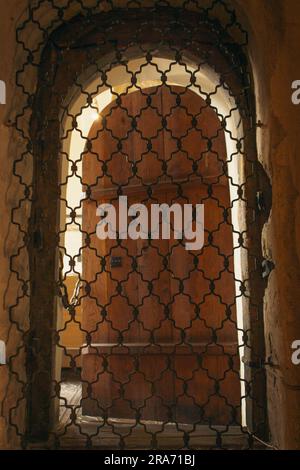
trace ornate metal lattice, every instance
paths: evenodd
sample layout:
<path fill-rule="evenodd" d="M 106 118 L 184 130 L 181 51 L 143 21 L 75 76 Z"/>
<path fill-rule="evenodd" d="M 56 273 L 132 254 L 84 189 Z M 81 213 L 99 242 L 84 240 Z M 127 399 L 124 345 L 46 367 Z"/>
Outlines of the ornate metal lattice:
<path fill-rule="evenodd" d="M 257 203 L 257 197 L 265 188 L 265 179 L 255 153 L 256 124 L 251 72 L 247 61 L 247 35 L 227 1 L 218 0 L 173 2 L 161 1 L 41 0 L 29 3 L 26 17 L 16 32 L 22 63 L 16 77 L 17 90 L 25 106 L 18 110 L 14 125 L 20 143 L 14 166 L 16 181 L 23 193 L 12 213 L 12 222 L 23 239 L 11 258 L 11 269 L 21 289 L 10 310 L 11 321 L 21 337 L 18 349 L 10 356 L 9 369 L 20 395 L 9 411 L 11 425 L 27 449 L 35 441 L 44 446 L 111 448 L 253 448 L 255 437 L 266 438 L 264 351 L 260 235 L 268 208 Z M 198 251 L 186 251 L 184 238 L 129 240 L 120 237 L 100 242 L 96 235 L 96 209 L 100 202 L 115 204 L 119 196 L 126 196 L 133 203 L 205 204 L 205 245 Z M 17 417 L 26 409 L 26 428 L 20 427 Z M 20 370 L 20 359 L 26 356 L 26 377 Z"/>

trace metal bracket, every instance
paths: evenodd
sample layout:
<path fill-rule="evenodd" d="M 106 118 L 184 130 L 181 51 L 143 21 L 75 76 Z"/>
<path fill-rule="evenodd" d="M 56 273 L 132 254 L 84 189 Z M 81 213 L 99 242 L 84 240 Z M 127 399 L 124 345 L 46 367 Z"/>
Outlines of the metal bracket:
<path fill-rule="evenodd" d="M 265 199 L 263 191 L 258 191 L 256 194 L 256 207 L 258 211 L 259 212 L 261 213 L 265 211 L 266 209 Z"/>
<path fill-rule="evenodd" d="M 110 260 L 110 266 L 111 268 L 115 268 L 122 267 L 122 257 L 118 256 L 112 256 Z"/>
<path fill-rule="evenodd" d="M 267 360 L 260 359 L 256 361 L 252 361 L 245 358 L 245 356 L 243 356 L 241 360 L 247 367 L 255 369 L 262 369 L 268 366 L 272 367 L 276 367 L 276 366 L 273 362 L 271 357 L 268 357 Z"/>
<path fill-rule="evenodd" d="M 265 259 L 262 262 L 261 266 L 262 268 L 262 277 L 263 279 L 267 279 L 269 276 L 271 272 L 275 267 L 274 263 L 271 260 Z"/>

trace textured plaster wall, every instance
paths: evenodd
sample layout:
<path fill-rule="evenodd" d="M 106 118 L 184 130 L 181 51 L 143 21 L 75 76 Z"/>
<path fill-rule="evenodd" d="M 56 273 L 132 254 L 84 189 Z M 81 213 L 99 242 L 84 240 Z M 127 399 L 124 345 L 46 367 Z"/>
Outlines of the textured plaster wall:
<path fill-rule="evenodd" d="M 266 355 L 271 357 L 276 367 L 268 368 L 268 398 L 270 429 L 273 443 L 280 448 L 300 448 L 300 366 L 293 365 L 291 361 L 291 343 L 300 337 L 300 260 L 299 256 L 300 238 L 300 155 L 299 151 L 300 107 L 291 103 L 291 82 L 300 78 L 300 62 L 298 46 L 300 42 L 300 2 L 296 0 L 255 0 L 249 1 L 239 0 L 241 8 L 247 4 L 247 17 L 244 24 L 248 27 L 250 43 L 249 51 L 254 72 L 257 104 L 257 118 L 264 126 L 257 131 L 258 156 L 271 178 L 273 196 L 271 217 L 265 228 L 263 238 L 263 248 L 265 256 L 273 260 L 277 268 L 271 273 L 264 301 L 265 334 L 267 351 Z"/>
<path fill-rule="evenodd" d="M 19 288 L 19 284 L 14 276 L 10 273 L 9 264 L 9 257 L 19 243 L 17 239 L 15 227 L 10 224 L 11 210 L 17 199 L 16 189 L 18 185 L 12 175 L 13 160 L 18 153 L 18 142 L 14 141 L 12 146 L 13 135 L 8 118 L 8 113 L 14 93 L 16 62 L 15 28 L 25 7 L 26 1 L 8 1 L 1 0 L 0 5 L 2 12 L 0 23 L 0 78 L 5 81 L 7 86 L 7 105 L 0 105 L 0 160 L 1 164 L 0 177 L 0 203 L 1 207 L 0 212 L 1 216 L 0 235 L 0 339 L 6 341 L 7 357 L 14 355 L 20 343 L 21 339 L 9 317 L 8 306 L 14 303 L 14 299 Z M 0 366 L 0 447 L 5 448 L 9 446 L 15 447 L 19 443 L 14 429 L 8 425 L 9 409 L 14 406 L 22 394 L 13 374 L 8 374 L 8 366 Z M 24 355 L 20 354 L 20 358 L 14 366 L 22 373 L 24 369 Z M 15 420 L 22 426 L 24 419 L 24 407 L 20 407 L 21 413 Z"/>
<path fill-rule="evenodd" d="M 264 231 L 263 246 L 265 255 L 274 261 L 276 268 L 271 274 L 265 296 L 264 314 L 266 329 L 267 356 L 271 356 L 275 367 L 268 368 L 268 401 L 271 437 L 274 444 L 281 448 L 300 448 L 300 366 L 292 366 L 290 345 L 294 339 L 300 339 L 300 200 L 299 196 L 300 180 L 300 108 L 291 104 L 291 82 L 300 78 L 300 59 L 298 53 L 300 41 L 300 0 L 235 0 L 235 4 L 240 19 L 249 33 L 249 53 L 254 71 L 257 108 L 257 118 L 263 125 L 257 132 L 259 158 L 271 178 L 273 189 L 272 213 Z M 22 385 L 25 381 L 24 369 L 25 359 L 22 330 L 26 331 L 28 306 L 25 299 L 9 315 L 8 306 L 13 304 L 17 293 L 21 292 L 22 283 L 9 270 L 9 256 L 22 246 L 22 239 L 17 238 L 15 226 L 9 223 L 11 208 L 15 207 L 21 195 L 17 178 L 12 175 L 13 161 L 23 151 L 9 121 L 20 100 L 15 88 L 15 72 L 24 61 L 15 39 L 16 26 L 20 25 L 28 0 L 0 0 L 2 12 L 0 23 L 0 79 L 7 83 L 7 106 L 0 105 L 0 169 L 1 213 L 0 236 L 0 338 L 6 341 L 13 374 L 8 374 L 8 366 L 0 366 L 0 448 L 17 447 L 20 443 L 13 422 L 22 431 L 24 424 L 24 400 L 18 403 L 23 394 Z M 16 261 L 26 277 L 26 252 L 22 249 Z M 30 182 L 31 168 L 30 161 L 26 160 L 21 174 Z M 41 20 L 45 25 L 51 23 L 47 6 L 41 13 Z M 32 72 L 27 78 L 34 90 L 35 76 Z M 33 35 L 27 38 L 34 45 L 38 38 Z M 18 412 L 8 412 L 18 404 Z"/>

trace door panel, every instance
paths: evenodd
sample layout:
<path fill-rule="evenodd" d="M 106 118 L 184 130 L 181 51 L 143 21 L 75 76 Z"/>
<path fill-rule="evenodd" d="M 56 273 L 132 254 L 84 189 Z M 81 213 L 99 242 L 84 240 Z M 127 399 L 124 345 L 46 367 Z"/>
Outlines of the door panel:
<path fill-rule="evenodd" d="M 83 358 L 83 378 L 85 382 L 83 400 L 83 414 L 124 419 L 135 418 L 158 421 L 174 421 L 186 423 L 225 424 L 232 421 L 233 411 L 239 415 L 240 393 L 233 264 L 232 229 L 229 218 L 225 220 L 224 211 L 230 208 L 228 180 L 224 174 L 226 153 L 224 133 L 217 117 L 201 98 L 190 91 L 177 87 L 162 87 L 133 92 L 122 99 L 120 104 L 112 103 L 102 113 L 101 119 L 94 124 L 89 135 L 90 142 L 83 162 L 83 176 L 84 188 L 90 196 L 83 204 L 83 229 L 88 234 L 87 243 L 83 250 L 83 276 L 86 294 L 83 300 L 83 327 L 89 334 Z M 155 240 L 99 240 L 95 233 L 97 221 L 96 206 L 103 202 L 110 202 L 117 208 L 117 199 L 119 194 L 128 195 L 128 205 L 142 201 L 150 209 L 152 203 L 205 204 L 205 245 L 200 251 L 187 251 L 184 246 L 185 239 Z"/>

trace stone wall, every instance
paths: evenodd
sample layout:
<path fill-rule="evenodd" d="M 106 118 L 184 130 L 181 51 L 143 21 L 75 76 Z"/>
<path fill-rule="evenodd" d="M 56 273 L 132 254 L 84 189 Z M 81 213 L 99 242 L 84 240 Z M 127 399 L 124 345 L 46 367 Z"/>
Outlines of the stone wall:
<path fill-rule="evenodd" d="M 297 0 L 247 1 L 239 0 L 239 4 L 242 9 L 246 2 L 248 11 L 244 13 L 245 25 L 249 32 L 249 51 L 254 73 L 257 108 L 257 118 L 263 125 L 257 132 L 258 155 L 260 160 L 271 178 L 273 199 L 270 219 L 264 230 L 263 243 L 264 255 L 275 263 L 275 270 L 271 273 L 265 295 L 264 304 L 265 334 L 267 351 L 266 356 L 270 356 L 276 367 L 268 367 L 268 397 L 270 428 L 273 443 L 280 448 L 300 448 L 300 367 L 291 363 L 291 343 L 300 336 L 300 314 L 299 310 L 300 292 L 300 267 L 299 263 L 300 229 L 299 199 L 300 177 L 299 143 L 300 107 L 291 103 L 291 83 L 300 76 L 300 63 L 297 44 L 300 40 L 300 4 Z"/>
<path fill-rule="evenodd" d="M 249 33 L 249 52 L 254 74 L 257 111 L 257 120 L 262 121 L 262 127 L 258 128 L 257 139 L 259 158 L 271 178 L 273 190 L 272 213 L 264 231 L 263 248 L 265 256 L 273 260 L 276 269 L 270 275 L 264 301 L 264 313 L 267 356 L 271 356 L 275 367 L 268 367 L 268 398 L 270 429 L 273 444 L 280 448 L 300 448 L 300 367 L 291 363 L 291 342 L 300 338 L 300 201 L 299 197 L 300 179 L 300 163 L 298 147 L 300 143 L 300 108 L 291 103 L 291 82 L 300 78 L 300 60 L 298 56 L 298 49 L 300 42 L 300 2 L 296 0 L 237 0 L 227 2 L 235 5 L 240 20 Z M 22 277 L 26 278 L 26 252 L 22 238 L 17 236 L 16 222 L 26 229 L 26 217 L 29 213 L 29 207 L 14 211 L 14 223 L 10 223 L 12 207 L 17 207 L 24 188 L 13 174 L 13 162 L 24 151 L 16 133 L 11 126 L 15 109 L 22 108 L 21 95 L 16 91 L 15 74 L 24 60 L 24 55 L 15 38 L 16 27 L 22 23 L 27 5 L 34 2 L 23 0 L 0 0 L 0 6 L 6 10 L 0 21 L 0 40 L 1 50 L 0 79 L 5 81 L 7 86 L 7 105 L 0 105 L 1 216 L 0 235 L 0 293 L 1 297 L 0 326 L 0 336 L 7 344 L 7 350 L 14 373 L 8 375 L 8 366 L 0 366 L 0 448 L 17 447 L 21 444 L 16 431 L 24 429 L 25 413 L 23 394 L 26 390 L 23 333 L 28 327 L 28 300 L 22 289 L 24 283 L 10 270 L 10 255 L 18 254 L 13 261 L 23 270 Z M 26 181 L 30 183 L 31 171 L 30 155 L 17 168 Z M 40 21 L 47 26 L 51 21 L 48 4 L 40 13 Z M 39 39 L 39 31 L 27 29 L 27 40 L 34 45 Z M 36 83 L 34 67 L 26 79 L 33 91 Z M 70 18 L 79 7 L 76 1 L 69 13 Z M 18 294 L 20 299 L 15 307 L 9 311 L 8 307 L 15 305 Z M 92 4 L 92 1 L 86 0 L 83 4 Z M 18 410 L 17 414 L 12 410 L 16 405 Z M 18 219 L 21 213 L 23 220 Z"/>

